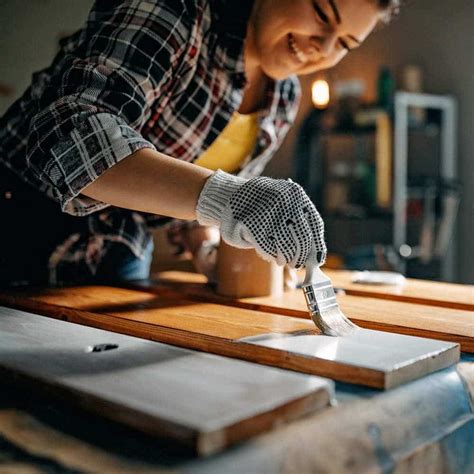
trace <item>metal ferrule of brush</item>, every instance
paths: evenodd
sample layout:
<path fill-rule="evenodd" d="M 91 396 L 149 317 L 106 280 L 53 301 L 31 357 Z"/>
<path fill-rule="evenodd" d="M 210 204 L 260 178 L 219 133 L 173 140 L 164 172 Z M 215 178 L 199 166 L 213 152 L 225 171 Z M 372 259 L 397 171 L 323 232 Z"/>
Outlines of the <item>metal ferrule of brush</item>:
<path fill-rule="evenodd" d="M 314 313 L 320 313 L 337 306 L 336 296 L 332 285 L 325 282 L 304 286 L 303 290 L 309 310 Z"/>
<path fill-rule="evenodd" d="M 357 328 L 343 313 L 339 307 L 331 280 L 323 273 L 314 259 L 309 259 L 306 265 L 306 276 L 304 281 L 302 287 L 311 317 L 316 326 L 320 329 L 323 335 L 336 336 L 343 336 L 348 335 L 353 332 Z"/>

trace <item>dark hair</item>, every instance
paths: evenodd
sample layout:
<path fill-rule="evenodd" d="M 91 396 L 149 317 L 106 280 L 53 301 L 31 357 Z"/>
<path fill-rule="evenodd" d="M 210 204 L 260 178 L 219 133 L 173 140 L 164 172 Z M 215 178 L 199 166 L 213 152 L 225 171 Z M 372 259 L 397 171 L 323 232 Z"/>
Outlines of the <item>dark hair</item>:
<path fill-rule="evenodd" d="M 383 20 L 384 22 L 388 22 L 395 16 L 399 13 L 400 6 L 401 2 L 400 0 L 377 0 L 380 7 L 384 12 Z"/>

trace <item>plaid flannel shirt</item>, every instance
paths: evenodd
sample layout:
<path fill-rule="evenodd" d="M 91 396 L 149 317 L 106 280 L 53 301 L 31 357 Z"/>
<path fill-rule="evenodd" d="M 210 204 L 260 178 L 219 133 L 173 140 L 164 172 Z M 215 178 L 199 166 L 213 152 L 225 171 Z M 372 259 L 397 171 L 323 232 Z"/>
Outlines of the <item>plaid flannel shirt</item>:
<path fill-rule="evenodd" d="M 192 162 L 211 145 L 239 106 L 246 81 L 244 72 L 243 46 L 252 0 L 131 0 L 112 2 L 97 0 L 84 26 L 75 34 L 61 42 L 60 49 L 51 66 L 33 75 L 31 85 L 19 100 L 14 103 L 0 121 L 0 160 L 25 181 L 57 201 L 64 212 L 79 216 L 87 216 L 89 229 L 95 240 L 123 241 L 139 258 L 143 253 L 149 234 L 148 227 L 163 224 L 169 219 L 115 208 L 82 195 L 81 190 L 118 162 L 139 149 L 149 147 L 178 159 Z M 268 90 L 265 109 L 260 120 L 260 132 L 256 147 L 237 174 L 244 177 L 259 175 L 282 141 L 296 114 L 299 95 L 299 82 L 294 78 L 272 82 Z M 87 252 L 71 254 L 68 259 L 83 258 Z"/>

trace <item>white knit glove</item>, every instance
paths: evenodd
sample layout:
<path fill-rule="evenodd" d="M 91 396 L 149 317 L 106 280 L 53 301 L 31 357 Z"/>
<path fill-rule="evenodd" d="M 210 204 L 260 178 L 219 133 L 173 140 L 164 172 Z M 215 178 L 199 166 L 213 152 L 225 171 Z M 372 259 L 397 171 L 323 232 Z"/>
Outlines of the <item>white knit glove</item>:
<path fill-rule="evenodd" d="M 218 170 L 208 178 L 201 192 L 196 209 L 198 223 L 205 225 L 217 225 L 220 229 L 222 238 L 229 244 L 239 248 L 255 248 L 259 255 L 266 260 L 274 260 L 280 265 L 286 264 L 297 269 L 305 264 L 310 254 L 315 255 L 319 264 L 324 263 L 327 251 L 324 239 L 324 224 L 316 208 L 304 191 L 302 187 L 290 180 L 274 179 L 262 177 L 243 179 Z"/>

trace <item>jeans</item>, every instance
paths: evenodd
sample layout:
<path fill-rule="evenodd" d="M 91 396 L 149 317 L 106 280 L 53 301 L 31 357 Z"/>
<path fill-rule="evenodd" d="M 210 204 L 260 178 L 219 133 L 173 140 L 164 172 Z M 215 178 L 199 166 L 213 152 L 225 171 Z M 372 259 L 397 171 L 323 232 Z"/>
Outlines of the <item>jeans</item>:
<path fill-rule="evenodd" d="M 104 283 L 112 283 L 115 281 L 124 281 L 144 279 L 149 277 L 153 251 L 153 239 L 150 237 L 143 259 L 137 258 L 126 245 L 119 243 L 115 243 L 110 249 L 102 260 L 97 272 L 94 277 L 94 281 Z"/>

